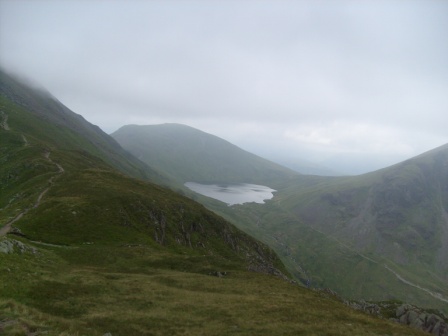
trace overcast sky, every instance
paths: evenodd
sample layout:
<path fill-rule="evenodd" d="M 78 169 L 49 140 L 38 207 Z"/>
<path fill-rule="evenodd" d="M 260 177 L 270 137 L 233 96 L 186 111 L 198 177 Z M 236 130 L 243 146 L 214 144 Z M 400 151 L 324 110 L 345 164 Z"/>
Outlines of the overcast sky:
<path fill-rule="evenodd" d="M 219 136 L 257 154 L 273 159 L 300 158 L 323 164 L 347 173 L 359 173 L 392 164 L 448 142 L 448 1 L 441 0 L 335 1 L 257 1 L 253 0 L 227 1 L 123 1 L 42 1 L 0 0 L 0 64 L 5 68 L 24 75 L 40 83 L 68 107 L 109 133 L 126 124 L 183 123 Z"/>

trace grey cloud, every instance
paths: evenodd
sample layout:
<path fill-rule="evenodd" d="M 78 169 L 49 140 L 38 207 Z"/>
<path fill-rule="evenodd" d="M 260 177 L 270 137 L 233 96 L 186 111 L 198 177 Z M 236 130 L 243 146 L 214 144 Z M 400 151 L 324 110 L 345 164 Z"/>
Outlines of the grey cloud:
<path fill-rule="evenodd" d="M 448 26 L 448 3 L 440 1 L 305 1 L 215 2 L 193 1 L 112 1 L 2 1 L 0 5 L 0 62 L 7 67 L 20 71 L 38 81 L 71 108 L 107 131 L 112 131 L 126 123 L 181 122 L 202 128 L 260 153 L 277 152 L 282 148 L 298 151 L 311 157 L 311 149 L 323 157 L 347 147 L 342 142 L 354 143 L 357 136 L 361 147 L 356 150 L 372 151 L 378 142 L 376 138 L 381 127 L 396 135 L 397 148 L 411 147 L 413 154 L 448 141 L 448 134 L 444 125 L 448 108 L 448 42 L 445 37 Z M 331 144 L 317 146 L 306 142 L 308 128 L 331 138 Z M 371 137 L 349 133 L 351 129 L 373 124 Z M 306 133 L 288 139 L 283 136 L 292 129 Z M 416 146 L 414 138 L 420 138 L 423 144 Z"/>

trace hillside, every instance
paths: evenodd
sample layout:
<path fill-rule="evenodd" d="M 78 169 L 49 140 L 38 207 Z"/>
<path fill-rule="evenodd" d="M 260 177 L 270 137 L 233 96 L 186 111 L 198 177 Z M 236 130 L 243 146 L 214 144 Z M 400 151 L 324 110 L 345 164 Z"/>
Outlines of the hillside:
<path fill-rule="evenodd" d="M 295 172 L 243 150 L 232 144 L 220 138 L 185 125 L 175 124 L 141 126 L 133 125 L 124 126 L 110 135 L 124 148 L 144 162 L 163 172 L 181 184 L 188 182 L 211 183 L 245 183 L 266 184 L 270 187 L 274 187 L 278 182 L 296 176 Z"/>
<path fill-rule="evenodd" d="M 358 250 L 366 252 L 379 253 L 401 265 L 418 264 L 425 264 L 432 267 L 435 273 L 448 281 L 448 145 L 444 145 L 422 155 L 394 166 L 367 175 L 339 180 L 334 180 L 324 185 L 316 185 L 306 190 L 296 191 L 289 189 L 288 206 L 302 220 L 311 226 L 349 243 Z M 299 201 L 298 197 L 308 198 L 306 203 Z"/>
<path fill-rule="evenodd" d="M 100 154 L 107 152 L 100 142 L 85 151 L 81 146 L 90 141 L 59 121 L 59 115 L 49 118 L 44 110 L 36 113 L 33 106 L 26 105 L 20 91 L 1 92 L 0 165 L 1 196 L 0 202 L 0 333 L 7 335 L 163 335 L 170 334 L 194 335 L 199 334 L 222 335 L 236 332 L 243 335 L 325 334 L 340 335 L 354 334 L 365 335 L 422 335 L 421 332 L 353 310 L 330 296 L 295 285 L 286 279 L 286 270 L 270 249 L 195 202 L 162 187 L 127 176 L 120 172 Z M 120 150 L 114 153 L 109 146 L 111 157 L 120 158 Z M 37 94 L 27 86 L 25 92 Z M 128 166 L 129 160 L 119 163 Z"/>
<path fill-rule="evenodd" d="M 346 298 L 381 300 L 399 300 L 442 310 L 448 313 L 448 218 L 447 214 L 448 204 L 448 145 L 444 145 L 427 153 L 388 168 L 356 177 L 336 177 L 300 176 L 279 188 L 272 202 L 265 205 L 248 204 L 229 209 L 210 202 L 209 207 L 227 218 L 249 233 L 266 242 L 277 251 L 292 272 L 305 283 L 309 283 L 313 286 L 331 288 Z"/>
<path fill-rule="evenodd" d="M 448 182 L 446 163 L 447 145 L 416 158 L 376 172 L 352 177 L 323 177 L 318 176 L 278 174 L 273 180 L 261 173 L 267 171 L 262 168 L 258 169 L 259 175 L 249 173 L 246 167 L 252 167 L 249 155 L 215 137 L 185 126 L 168 124 L 155 126 L 125 126 L 113 135 L 121 144 L 147 163 L 152 162 L 158 170 L 163 171 L 172 176 L 180 172 L 179 182 L 191 181 L 214 182 L 246 182 L 250 179 L 256 183 L 273 186 L 277 191 L 273 200 L 264 205 L 248 204 L 229 207 L 217 201 L 200 196 L 195 198 L 251 235 L 269 244 L 279 254 L 291 273 L 298 279 L 315 287 L 330 287 L 345 298 L 380 300 L 399 300 L 448 312 L 447 262 L 448 258 L 447 190 Z"/>
<path fill-rule="evenodd" d="M 355 177 L 324 177 L 301 175 L 275 180 L 274 186 L 278 191 L 272 201 L 265 205 L 247 204 L 229 208 L 217 202 L 200 196 L 196 198 L 211 209 L 220 214 L 245 231 L 269 244 L 280 254 L 291 272 L 305 283 L 309 282 L 315 287 L 330 287 L 346 298 L 382 300 L 396 299 L 436 308 L 447 310 L 448 289 L 446 285 L 448 250 L 447 246 L 446 199 L 447 178 L 445 166 L 446 145 L 419 157 L 380 171 Z M 240 166 L 251 166 L 247 162 L 247 156 L 231 156 L 218 149 L 219 139 L 181 125 L 161 125 L 157 126 L 126 126 L 114 134 L 118 141 L 148 162 L 158 162 L 155 167 L 172 175 L 186 167 L 186 172 L 180 182 L 191 180 L 227 182 L 244 170 Z M 226 162 L 232 162 L 234 168 L 221 165 L 226 168 L 221 171 L 209 161 L 217 163 L 222 152 Z M 259 176 L 258 183 L 265 184 L 270 179 Z M 204 176 L 214 176 L 208 180 Z"/>
<path fill-rule="evenodd" d="M 43 88 L 36 88 L 0 70 L 0 90 L 2 97 L 2 110 L 8 109 L 11 103 L 27 111 L 16 121 L 22 129 L 26 130 L 26 134 L 31 137 L 38 137 L 48 144 L 55 145 L 62 149 L 73 150 L 82 150 L 100 158 L 113 167 L 126 174 L 134 177 L 146 179 L 159 183 L 166 183 L 167 179 L 161 174 L 138 160 L 127 152 L 114 140 L 98 127 L 87 122 L 82 116 L 71 111 Z M 42 132 L 42 123 L 46 123 L 46 133 Z M 0 118 L 4 119 L 7 115 L 1 114 Z"/>

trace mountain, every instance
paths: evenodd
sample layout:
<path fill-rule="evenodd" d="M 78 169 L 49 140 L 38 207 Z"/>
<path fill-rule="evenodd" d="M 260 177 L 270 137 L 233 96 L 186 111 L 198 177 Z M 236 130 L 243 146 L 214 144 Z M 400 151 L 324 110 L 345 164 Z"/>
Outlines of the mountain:
<path fill-rule="evenodd" d="M 294 284 L 287 277 L 287 271 L 274 253 L 264 244 L 257 241 L 197 203 L 158 185 L 133 177 L 147 167 L 125 153 L 116 143 L 80 117 L 72 114 L 50 96 L 2 74 L 0 92 L 0 280 L 0 333 L 4 335 L 136 335 L 197 334 L 222 335 L 236 332 L 243 335 L 320 334 L 423 335 L 420 331 L 412 329 L 353 310 L 324 292 L 315 292 Z"/>
<path fill-rule="evenodd" d="M 272 201 L 262 204 L 247 204 L 229 207 L 221 203 L 200 197 L 196 198 L 209 208 L 227 219 L 246 232 L 268 244 L 279 254 L 291 273 L 305 284 L 331 288 L 344 297 L 353 299 L 398 300 L 428 307 L 441 309 L 448 313 L 447 261 L 448 257 L 447 191 L 448 183 L 446 164 L 447 145 L 413 159 L 372 173 L 356 176 L 332 177 L 292 174 L 283 168 L 266 169 L 266 162 L 218 138 L 186 126 L 168 124 L 153 126 L 126 126 L 113 134 L 116 140 L 135 155 L 170 176 L 177 176 L 179 183 L 189 181 L 230 183 L 235 182 L 249 182 L 272 186 L 277 190 Z"/>
<path fill-rule="evenodd" d="M 243 150 L 232 144 L 220 138 L 185 125 L 175 124 L 141 126 L 133 125 L 124 126 L 110 135 L 124 148 L 143 161 L 182 184 L 186 182 L 213 183 L 243 183 L 270 184 L 274 186 L 278 182 L 295 176 L 297 173 Z"/>
<path fill-rule="evenodd" d="M 288 206 L 303 221 L 316 228 L 350 244 L 358 250 L 366 252 L 379 253 L 401 265 L 419 264 L 431 266 L 434 272 L 447 281 L 448 278 L 448 144 L 409 160 L 376 172 L 358 177 L 332 180 L 324 185 L 314 185 L 306 190 L 289 190 L 292 195 L 287 202 L 291 202 Z M 298 201 L 298 197 L 307 198 L 307 202 Z"/>
<path fill-rule="evenodd" d="M 417 157 L 378 171 L 354 177 L 325 177 L 301 175 L 279 187 L 274 199 L 265 205 L 246 204 L 230 210 L 214 205 L 213 209 L 246 231 L 273 247 L 297 278 L 314 286 L 331 288 L 346 298 L 380 300 L 398 300 L 448 311 L 448 145 L 444 145 Z"/>

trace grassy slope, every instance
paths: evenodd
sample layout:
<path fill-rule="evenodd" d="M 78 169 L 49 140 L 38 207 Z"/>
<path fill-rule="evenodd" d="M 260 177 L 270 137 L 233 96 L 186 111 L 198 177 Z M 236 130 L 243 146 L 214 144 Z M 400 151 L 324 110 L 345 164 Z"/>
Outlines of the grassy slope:
<path fill-rule="evenodd" d="M 441 293 L 446 297 L 446 282 L 426 268 L 406 267 L 397 264 L 392 261 L 370 253 L 360 253 L 346 243 L 314 229 L 298 220 L 296 216 L 284 210 L 274 201 L 264 205 L 255 204 L 235 206 L 230 209 L 215 203 L 207 206 L 220 214 L 231 222 L 238 223 L 238 227 L 271 246 L 281 258 L 292 274 L 303 283 L 309 282 L 312 287 L 319 287 L 330 288 L 346 298 L 370 300 L 374 301 L 395 300 L 412 303 L 423 307 L 439 309 L 447 313 L 447 303 L 436 299 L 422 290 L 406 285 L 384 267 L 386 265 L 397 272 L 407 280 L 436 292 Z"/>
<path fill-rule="evenodd" d="M 311 188 L 291 188 L 285 192 L 283 207 L 293 211 L 300 220 L 351 246 L 360 252 L 373 254 L 387 259 L 416 275 L 420 283 L 429 285 L 438 278 L 442 291 L 448 294 L 446 284 L 448 273 L 448 218 L 445 213 L 448 208 L 448 172 L 445 167 L 448 162 L 448 146 L 445 145 L 424 155 L 389 168 L 368 175 L 341 180 L 337 179 L 325 184 L 317 184 Z"/>
<path fill-rule="evenodd" d="M 168 183 L 168 179 L 164 176 L 137 159 L 121 148 L 117 142 L 105 133 L 98 127 L 89 123 L 81 116 L 71 111 L 49 93 L 42 89 L 36 89 L 20 81 L 0 70 L 0 89 L 2 100 L 1 104 L 7 105 L 11 102 L 15 103 L 31 113 L 23 116 L 23 120 L 16 121 L 27 135 L 35 135 L 50 145 L 55 145 L 60 148 L 82 150 L 98 157 L 125 174 L 139 178 L 148 179 L 154 182 L 164 184 Z M 47 123 L 47 134 L 41 134 L 42 123 Z M 8 108 L 6 105 L 0 108 Z"/>
<path fill-rule="evenodd" d="M 426 307 L 442 309 L 447 314 L 448 304 L 435 298 L 424 291 L 404 283 L 385 267 L 389 267 L 409 282 L 448 298 L 447 275 L 447 240 L 448 224 L 443 212 L 447 209 L 448 181 L 445 168 L 447 160 L 447 145 L 417 158 L 378 172 L 357 177 L 333 178 L 299 176 L 295 182 L 288 182 L 267 205 L 245 205 L 229 208 L 207 200 L 208 206 L 238 225 L 242 229 L 272 246 L 294 274 L 305 282 L 309 279 L 312 285 L 332 288 L 345 297 L 379 300 L 398 299 Z"/>
<path fill-rule="evenodd" d="M 110 331 L 113 335 L 202 334 L 213 335 L 238 334 L 375 335 L 419 335 L 419 332 L 351 310 L 340 303 L 271 275 L 249 272 L 248 268 L 271 273 L 282 266 L 270 250 L 192 201 L 155 185 L 129 178 L 117 172 L 100 159 L 87 152 L 56 145 L 65 141 L 66 132 L 62 132 L 61 141 L 54 141 L 58 133 L 50 123 L 39 123 L 32 114 L 4 99 L 1 106 L 8 116 L 9 130 L 0 129 L 1 144 L 0 169 L 2 193 L 0 218 L 3 224 L 20 209 L 31 208 L 16 224 L 23 236 L 10 235 L 0 239 L 0 244 L 6 241 L 16 243 L 13 254 L 0 253 L 0 331 L 6 335 L 26 335 L 37 331 L 52 335 L 101 335 Z M 37 208 L 33 208 L 39 193 L 50 187 Z M 212 276 L 217 272 L 228 272 L 224 277 Z M 44 157 L 49 150 L 52 162 Z M 61 174 L 56 163 L 65 169 Z"/>
<path fill-rule="evenodd" d="M 265 183 L 274 188 L 277 182 L 296 175 L 297 173 L 245 151 L 217 137 L 184 125 L 174 124 L 162 124 L 164 125 L 140 126 L 132 125 L 124 126 L 111 135 L 126 149 L 146 163 L 167 174 L 174 180 L 181 184 L 186 182 L 221 183 Z"/>
<path fill-rule="evenodd" d="M 286 199 L 284 203 L 285 207 L 291 209 L 303 220 L 316 227 L 365 251 L 378 252 L 379 239 L 383 244 L 383 254 L 398 263 L 406 264 L 413 263 L 427 264 L 437 269 L 441 275 L 448 276 L 448 258 L 441 258 L 440 253 L 447 250 L 441 240 L 448 225 L 446 210 L 448 206 L 448 173 L 445 167 L 448 162 L 448 146 L 444 146 L 425 155 L 389 168 L 363 176 L 343 179 L 334 179 L 327 183 L 316 184 L 306 190 L 299 183 L 285 191 Z M 393 244 L 400 247 L 395 249 L 388 245 Z M 362 229 L 368 229 L 363 235 Z"/>
<path fill-rule="evenodd" d="M 107 332 L 117 335 L 225 335 L 230 334 L 255 335 L 420 335 L 424 334 L 385 320 L 380 320 L 352 310 L 333 299 L 291 284 L 277 278 L 246 271 L 228 269 L 228 275 L 222 278 L 186 271 L 183 262 L 194 257 L 181 254 L 177 257 L 158 248 L 146 246 L 113 248 L 79 245 L 69 248 L 34 245 L 40 250 L 36 255 L 24 254 L 0 255 L 1 279 L 3 285 L 0 291 L 1 320 L 17 321 L 16 325 L 4 330 L 5 334 L 18 335 L 14 330 L 38 331 L 48 331 L 47 335 L 102 335 Z M 193 264 L 205 263 L 196 259 Z"/>
<path fill-rule="evenodd" d="M 442 210 L 447 194 L 448 179 L 443 173 L 443 158 L 435 159 L 428 155 L 417 165 L 399 165 L 391 169 L 356 177 L 332 177 L 297 176 L 271 180 L 265 176 L 253 174 L 257 183 L 268 185 L 275 180 L 274 187 L 279 190 L 270 206 L 247 205 L 229 208 L 215 201 L 195 195 L 196 199 L 225 217 L 240 228 L 275 248 L 291 272 L 304 282 L 308 280 L 315 286 L 332 288 L 345 297 L 378 300 L 398 299 L 427 307 L 438 308 L 448 312 L 446 303 L 436 299 L 424 291 L 405 284 L 387 269 L 386 265 L 414 284 L 448 297 L 446 277 L 448 273 L 447 254 L 448 228 L 445 223 Z M 124 146 L 140 157 L 172 175 L 179 173 L 179 183 L 192 180 L 207 182 L 253 182 L 237 163 L 248 165 L 245 157 L 232 156 L 219 146 L 228 144 L 220 142 L 213 137 L 181 125 L 161 125 L 157 126 L 126 126 L 113 135 Z M 228 159 L 223 163 L 209 153 Z M 185 176 L 180 173 L 185 166 Z M 210 162 L 218 163 L 214 167 Z"/>

